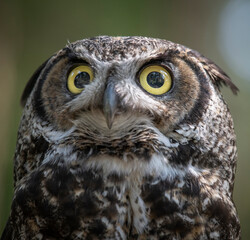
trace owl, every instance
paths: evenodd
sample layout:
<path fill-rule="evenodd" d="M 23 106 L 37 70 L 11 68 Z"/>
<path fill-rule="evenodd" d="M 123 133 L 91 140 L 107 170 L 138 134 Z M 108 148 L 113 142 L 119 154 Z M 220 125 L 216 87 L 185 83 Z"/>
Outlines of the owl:
<path fill-rule="evenodd" d="M 194 239 L 235 240 L 240 239 L 240 226 L 235 206 L 232 199 L 237 153 L 232 117 L 220 91 L 221 84 L 227 85 L 235 94 L 238 89 L 218 66 L 194 50 L 169 41 L 144 37 L 115 37 L 101 36 L 70 43 L 43 63 L 33 75 L 27 84 L 22 96 L 21 102 L 24 108 L 18 134 L 14 163 L 14 194 L 10 216 L 2 236 L 1 240 L 12 239 L 112 239 L 185 240 Z"/>

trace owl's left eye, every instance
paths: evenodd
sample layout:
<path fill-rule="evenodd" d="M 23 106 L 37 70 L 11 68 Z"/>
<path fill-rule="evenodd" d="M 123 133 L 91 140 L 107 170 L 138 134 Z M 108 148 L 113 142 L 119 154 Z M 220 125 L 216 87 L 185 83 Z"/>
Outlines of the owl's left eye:
<path fill-rule="evenodd" d="M 89 84 L 93 79 L 94 76 L 93 71 L 89 66 L 81 65 L 83 66 L 79 66 L 73 69 L 68 76 L 67 85 L 68 88 L 70 92 L 74 94 L 78 94 L 82 92 L 83 91 L 85 86 Z"/>
<path fill-rule="evenodd" d="M 148 92 L 154 95 L 161 95 L 169 91 L 172 85 L 172 79 L 170 74 L 164 67 L 157 65 L 151 65 L 145 68 L 144 68 L 140 74 L 139 79 L 141 86 Z"/>

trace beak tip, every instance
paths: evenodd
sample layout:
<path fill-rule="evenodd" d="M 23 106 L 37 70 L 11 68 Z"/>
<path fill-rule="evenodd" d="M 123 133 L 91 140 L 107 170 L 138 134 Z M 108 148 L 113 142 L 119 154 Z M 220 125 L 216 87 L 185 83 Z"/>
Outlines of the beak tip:
<path fill-rule="evenodd" d="M 110 130 L 112 127 L 112 123 L 108 124 L 107 125 Z"/>
<path fill-rule="evenodd" d="M 105 118 L 107 127 L 110 129 L 111 129 L 113 124 L 113 120 L 112 116 L 107 116 L 105 113 Z"/>

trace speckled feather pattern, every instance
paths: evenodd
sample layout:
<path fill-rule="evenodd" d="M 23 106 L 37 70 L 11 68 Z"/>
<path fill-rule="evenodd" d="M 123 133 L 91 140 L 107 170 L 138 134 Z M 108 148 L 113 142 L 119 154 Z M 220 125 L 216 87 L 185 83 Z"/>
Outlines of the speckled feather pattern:
<path fill-rule="evenodd" d="M 25 106 L 19 129 L 14 164 L 15 189 L 10 217 L 1 239 L 144 239 L 189 240 L 224 239 L 233 240 L 240 239 L 240 226 L 235 206 L 232 199 L 237 153 L 233 123 L 229 110 L 220 93 L 221 84 L 228 85 L 235 93 L 237 89 L 226 74 L 212 62 L 195 51 L 178 44 L 163 40 L 141 37 L 111 37 L 103 36 L 71 43 L 50 58 L 33 76 L 25 89 L 22 101 Z M 149 64 L 158 64 L 166 66 L 172 72 L 173 86 L 168 93 L 158 97 L 147 93 L 138 85 L 138 75 L 143 67 Z M 95 79 L 77 96 L 72 95 L 66 87 L 67 75 L 72 66 L 88 63 L 94 70 Z M 109 83 L 113 84 L 118 100 L 118 104 L 112 128 L 108 129 L 103 112 L 103 96 L 106 88 Z"/>

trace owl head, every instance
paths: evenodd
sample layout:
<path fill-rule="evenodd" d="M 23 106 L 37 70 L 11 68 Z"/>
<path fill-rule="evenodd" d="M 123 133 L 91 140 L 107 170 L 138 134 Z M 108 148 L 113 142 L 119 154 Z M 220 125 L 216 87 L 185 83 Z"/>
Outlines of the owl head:
<path fill-rule="evenodd" d="M 23 107 L 28 101 L 28 105 L 32 104 L 36 116 L 43 121 L 49 122 L 56 129 L 64 131 L 74 126 L 80 128 L 86 126 L 95 128 L 107 134 L 130 126 L 137 123 L 142 124 L 146 121 L 165 133 L 172 131 L 179 124 L 184 121 L 197 122 L 202 116 L 211 97 L 211 91 L 218 93 L 219 87 L 222 83 L 229 86 L 235 94 L 237 89 L 226 74 L 212 62 L 195 51 L 178 44 L 163 40 L 141 37 L 109 37 L 103 36 L 90 39 L 86 39 L 71 43 L 47 60 L 34 74 L 25 89 L 21 100 Z"/>

